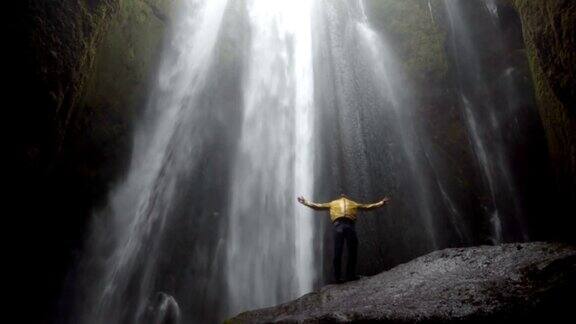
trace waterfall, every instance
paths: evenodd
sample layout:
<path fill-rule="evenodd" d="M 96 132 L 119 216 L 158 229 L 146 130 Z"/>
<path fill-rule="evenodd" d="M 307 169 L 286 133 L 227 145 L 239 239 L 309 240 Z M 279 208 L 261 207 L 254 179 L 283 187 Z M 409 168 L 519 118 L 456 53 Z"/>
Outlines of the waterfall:
<path fill-rule="evenodd" d="M 314 275 L 312 258 L 313 236 L 311 211 L 295 204 L 297 195 L 311 196 L 313 192 L 312 154 L 313 93 L 311 2 L 306 0 L 253 0 L 248 2 L 248 13 L 252 34 L 246 78 L 244 82 L 244 114 L 239 142 L 239 152 L 234 166 L 229 217 L 226 266 L 228 291 L 230 296 L 229 312 L 234 313 L 256 307 L 270 306 L 311 291 Z"/>
<path fill-rule="evenodd" d="M 168 231 L 167 226 L 173 216 L 180 178 L 189 174 L 201 162 L 196 156 L 204 152 L 204 130 L 197 121 L 202 113 L 200 107 L 214 62 L 218 34 L 228 0 L 211 1 L 184 1 L 174 28 L 175 32 L 159 69 L 155 91 L 150 101 L 146 119 L 141 122 L 135 136 L 132 162 L 125 180 L 111 192 L 108 208 L 96 215 L 93 233 L 88 246 L 90 255 L 86 259 L 86 302 L 81 306 L 78 322 L 95 323 L 141 322 L 150 299 L 156 294 L 159 267 L 164 256 L 161 244 Z"/>
<path fill-rule="evenodd" d="M 515 127 L 519 104 L 518 99 L 518 91 L 515 87 L 515 81 L 504 72 L 506 80 L 503 85 L 505 89 L 502 93 L 505 97 L 505 104 L 498 103 L 497 94 L 490 93 L 487 72 L 490 68 L 478 56 L 479 49 L 474 41 L 470 23 L 466 19 L 460 1 L 447 1 L 443 2 L 449 20 L 452 44 L 462 108 L 478 163 L 484 179 L 489 197 L 486 209 L 492 233 L 491 239 L 494 244 L 517 239 L 528 240 L 527 230 L 518 199 L 519 195 L 510 163 L 511 146 L 507 138 L 511 137 L 516 141 L 526 135 L 526 130 Z M 493 50 L 501 56 L 505 57 L 503 40 L 498 26 L 495 22 L 490 31 L 494 38 L 491 43 Z M 498 21 L 498 6 L 492 1 L 486 1 L 484 8 L 492 22 Z"/>
<path fill-rule="evenodd" d="M 369 65 L 374 66 L 374 83 L 380 85 L 379 90 L 384 95 L 382 99 L 390 102 L 390 106 L 398 122 L 397 129 L 402 145 L 403 153 L 406 157 L 416 188 L 416 202 L 419 214 L 422 216 L 432 247 L 437 250 L 439 244 L 434 226 L 434 219 L 428 180 L 427 176 L 422 168 L 422 161 L 419 161 L 417 143 L 417 135 L 414 129 L 414 125 L 409 116 L 410 103 L 407 98 L 411 90 L 406 88 L 408 83 L 403 73 L 399 68 L 400 64 L 391 49 L 387 47 L 388 43 L 381 38 L 370 26 L 364 7 L 363 0 L 359 0 L 361 17 L 358 23 L 358 32 L 361 44 L 368 54 Z"/>
<path fill-rule="evenodd" d="M 148 100 L 146 113 L 136 124 L 131 164 L 125 176 L 109 194 L 108 206 L 96 212 L 80 269 L 75 323 L 148 323 L 148 319 L 170 313 L 184 322 L 214 323 L 245 310 L 275 305 L 300 296 L 327 282 L 325 266 L 329 257 L 330 234 L 319 234 L 330 226 L 327 214 L 319 215 L 296 202 L 297 195 L 326 202 L 343 192 L 362 203 L 392 195 L 392 205 L 360 216 L 357 222 L 362 249 L 370 252 L 359 256 L 360 268 L 382 269 L 392 263 L 442 247 L 475 243 L 472 226 L 490 226 L 493 243 L 515 239 L 512 227 L 522 232 L 521 239 L 526 239 L 520 202 L 515 199 L 518 188 L 509 161 L 509 149 L 505 134 L 509 120 L 515 121 L 514 137 L 523 136 L 518 118 L 519 94 L 512 66 L 500 76 L 508 95 L 500 106 L 487 93 L 487 82 L 467 25 L 455 1 L 446 1 L 458 88 L 457 99 L 460 106 L 470 144 L 486 197 L 482 221 L 468 220 L 477 214 L 464 209 L 446 175 L 453 171 L 446 161 L 436 157 L 427 130 L 419 125 L 418 97 L 389 36 L 370 22 L 368 2 L 342 0 L 192 0 L 180 2 Z M 423 10 L 435 24 L 443 18 L 429 0 Z M 493 6 L 485 13 L 499 15 Z"/>
<path fill-rule="evenodd" d="M 81 323 L 141 323 L 157 316 L 148 314 L 155 306 L 155 296 L 160 295 L 180 306 L 183 322 L 212 322 L 249 308 L 268 306 L 297 297 L 311 290 L 315 279 L 314 260 L 314 224 L 311 211 L 296 203 L 297 195 L 313 196 L 313 143 L 314 101 L 311 22 L 312 8 L 310 1 L 276 0 L 254 0 L 230 3 L 226 0 L 208 1 L 181 2 L 149 101 L 148 109 L 136 132 L 131 166 L 125 180 L 111 192 L 108 207 L 96 215 L 86 257 L 83 263 L 84 278 L 80 289 L 87 299 L 79 302 L 77 318 Z M 245 32 L 247 41 L 237 38 Z"/>

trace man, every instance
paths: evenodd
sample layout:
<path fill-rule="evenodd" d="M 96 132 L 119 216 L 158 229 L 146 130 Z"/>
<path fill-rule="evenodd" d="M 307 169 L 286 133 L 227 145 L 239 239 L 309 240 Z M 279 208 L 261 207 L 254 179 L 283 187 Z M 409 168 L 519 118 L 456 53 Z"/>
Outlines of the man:
<path fill-rule="evenodd" d="M 387 197 L 378 202 L 370 204 L 361 204 L 349 199 L 343 193 L 340 198 L 327 203 L 318 203 L 310 202 L 302 197 L 298 197 L 297 200 L 304 205 L 316 210 L 322 210 L 329 209 L 331 220 L 334 226 L 334 251 L 333 266 L 335 280 L 338 284 L 343 282 L 341 274 L 341 262 L 344 242 L 346 242 L 348 253 L 348 260 L 346 272 L 346 281 L 350 281 L 358 279 L 355 272 L 355 265 L 356 267 L 358 241 L 355 229 L 355 223 L 358 210 L 368 210 L 377 208 L 389 203 L 390 199 Z"/>

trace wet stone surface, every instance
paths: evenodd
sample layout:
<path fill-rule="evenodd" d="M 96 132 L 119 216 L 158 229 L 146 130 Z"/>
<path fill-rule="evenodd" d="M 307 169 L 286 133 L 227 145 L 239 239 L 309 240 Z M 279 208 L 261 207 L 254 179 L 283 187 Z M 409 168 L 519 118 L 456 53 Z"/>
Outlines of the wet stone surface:
<path fill-rule="evenodd" d="M 441 323 L 458 321 L 473 322 L 490 322 L 502 320 L 552 320 L 558 323 L 567 321 L 573 299 L 571 295 L 576 287 L 576 247 L 561 244 L 536 242 L 529 243 L 447 249 L 434 252 L 376 275 L 340 285 L 329 285 L 293 301 L 274 307 L 245 312 L 228 321 L 232 323 L 276 322 L 281 323 L 371 322 L 400 323 Z"/>

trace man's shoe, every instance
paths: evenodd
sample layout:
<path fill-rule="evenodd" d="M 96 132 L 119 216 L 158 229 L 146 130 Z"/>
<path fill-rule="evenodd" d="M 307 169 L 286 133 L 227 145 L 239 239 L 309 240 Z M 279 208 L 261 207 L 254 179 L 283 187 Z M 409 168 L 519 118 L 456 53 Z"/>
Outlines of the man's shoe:
<path fill-rule="evenodd" d="M 338 278 L 334 280 L 333 283 L 334 284 L 341 284 L 346 282 L 346 281 L 340 278 Z"/>
<path fill-rule="evenodd" d="M 362 277 L 358 276 L 353 276 L 351 277 L 347 277 L 346 280 L 347 282 L 359 280 Z"/>

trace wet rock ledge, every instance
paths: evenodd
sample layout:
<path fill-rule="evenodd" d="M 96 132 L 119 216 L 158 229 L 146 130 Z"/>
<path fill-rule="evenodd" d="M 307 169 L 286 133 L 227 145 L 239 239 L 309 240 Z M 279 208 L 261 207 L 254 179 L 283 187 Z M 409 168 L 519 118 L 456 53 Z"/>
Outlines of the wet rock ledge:
<path fill-rule="evenodd" d="M 539 321 L 551 323 L 569 322 L 576 302 L 576 247 L 554 243 L 529 243 L 447 249 L 434 252 L 371 277 L 340 285 L 328 285 L 315 292 L 307 294 L 293 301 L 276 306 L 242 313 L 231 319 L 226 323 L 333 323 L 356 322 L 409 323 L 490 322 L 494 323 L 524 320 L 530 322 Z"/>

